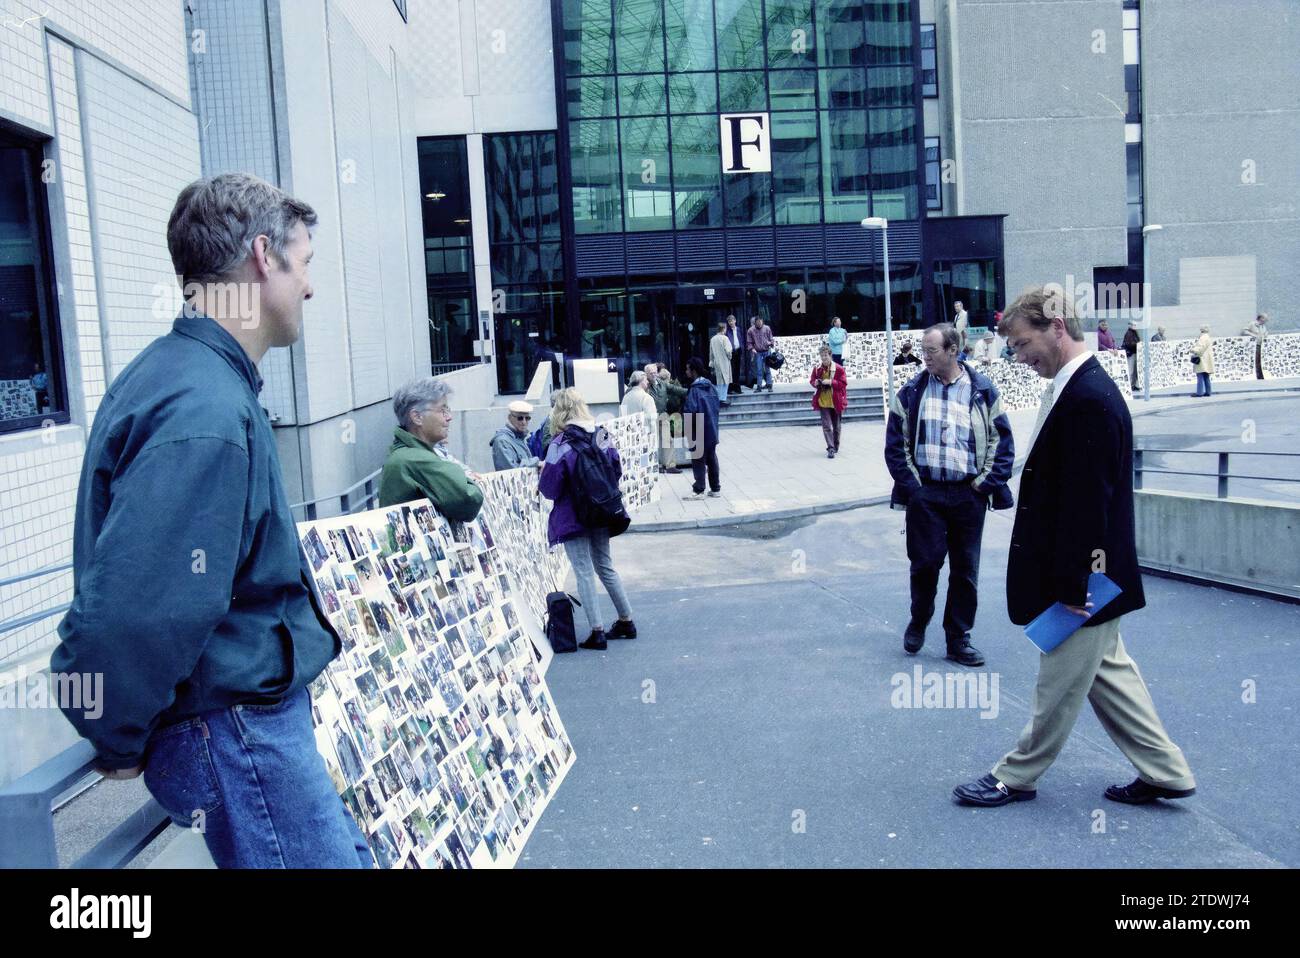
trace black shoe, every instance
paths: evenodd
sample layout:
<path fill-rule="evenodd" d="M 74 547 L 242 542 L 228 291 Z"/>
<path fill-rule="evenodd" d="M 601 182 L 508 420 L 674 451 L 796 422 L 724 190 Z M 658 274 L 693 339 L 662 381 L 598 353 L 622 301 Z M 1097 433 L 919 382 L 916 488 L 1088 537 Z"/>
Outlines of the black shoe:
<path fill-rule="evenodd" d="M 1104 792 L 1106 799 L 1133 805 L 1149 803 L 1159 798 L 1170 799 L 1181 799 L 1195 794 L 1196 789 L 1175 790 L 1151 784 L 1139 778 L 1127 786 L 1111 785 Z"/>
<path fill-rule="evenodd" d="M 950 647 L 945 658 L 963 666 L 976 667 L 985 665 L 985 660 L 979 650 L 967 643 L 957 647 Z"/>
<path fill-rule="evenodd" d="M 953 795 L 963 804 L 985 807 L 995 807 L 1014 802 L 1036 799 L 1036 791 L 1011 788 L 998 780 L 991 773 L 976 781 L 954 788 Z"/>
<path fill-rule="evenodd" d="M 664 471 L 669 474 L 679 474 L 684 471 L 678 467 L 674 466 L 665 469 Z"/>
<path fill-rule="evenodd" d="M 580 648 L 601 651 L 606 650 L 607 646 L 606 636 L 603 630 L 594 630 L 587 639 L 579 644 Z"/>
<path fill-rule="evenodd" d="M 903 644 L 905 652 L 909 654 L 916 654 L 923 646 L 925 639 L 924 631 L 915 631 L 909 626 L 904 635 Z"/>
<path fill-rule="evenodd" d="M 828 450 L 825 456 L 829 459 L 834 459 L 835 455 L 834 451 Z"/>
<path fill-rule="evenodd" d="M 607 639 L 635 639 L 637 636 L 637 632 L 634 622 L 630 620 L 625 621 L 619 618 L 614 624 L 606 633 Z"/>

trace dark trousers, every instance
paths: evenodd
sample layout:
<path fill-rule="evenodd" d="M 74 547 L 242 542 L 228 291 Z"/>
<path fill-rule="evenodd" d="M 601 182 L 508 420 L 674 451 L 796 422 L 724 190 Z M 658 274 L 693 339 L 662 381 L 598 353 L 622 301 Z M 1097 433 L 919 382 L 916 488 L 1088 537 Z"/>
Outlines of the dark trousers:
<path fill-rule="evenodd" d="M 1196 396 L 1208 396 L 1212 395 L 1211 378 L 1209 373 L 1201 372 L 1197 372 Z"/>
<path fill-rule="evenodd" d="M 819 408 L 822 430 L 828 452 L 838 452 L 840 444 L 841 420 L 841 413 L 833 408 Z"/>
<path fill-rule="evenodd" d="M 1255 362 L 1256 378 L 1261 381 L 1264 377 L 1262 366 L 1262 344 L 1257 342 L 1255 354 Z"/>
<path fill-rule="evenodd" d="M 704 491 L 705 485 L 706 471 L 709 487 L 713 491 L 720 491 L 720 480 L 719 463 L 716 450 L 717 443 L 707 444 L 701 441 L 696 450 L 699 453 L 692 458 L 691 465 L 694 480 L 693 485 L 693 491 L 699 493 Z"/>
<path fill-rule="evenodd" d="M 741 346 L 733 351 L 730 358 L 731 370 L 731 382 L 728 388 L 728 392 L 734 394 L 738 394 L 742 391 L 740 387 L 741 381 L 741 359 L 744 354 L 745 347 Z"/>
<path fill-rule="evenodd" d="M 982 534 L 988 497 L 979 494 L 966 482 L 952 484 L 936 483 L 924 485 L 912 495 L 906 510 L 906 548 L 910 562 L 911 618 L 908 631 L 922 635 L 933 614 L 938 580 L 946 556 L 951 561 L 943 626 L 949 650 L 959 647 L 969 640 L 977 609 L 977 585 Z"/>

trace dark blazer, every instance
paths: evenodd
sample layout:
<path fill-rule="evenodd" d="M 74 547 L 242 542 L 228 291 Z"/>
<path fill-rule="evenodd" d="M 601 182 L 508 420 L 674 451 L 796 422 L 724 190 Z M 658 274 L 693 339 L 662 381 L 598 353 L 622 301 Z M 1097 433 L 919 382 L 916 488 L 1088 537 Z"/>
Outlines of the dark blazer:
<path fill-rule="evenodd" d="M 1085 627 L 1098 625 L 1146 605 L 1136 555 L 1132 463 L 1132 421 L 1122 393 L 1093 356 L 1076 370 L 1051 409 L 1023 468 L 1016 517 L 1011 538 L 1007 578 L 1008 612 L 1013 624 L 1025 625 L 1056 601 L 1084 606 L 1090 572 L 1102 571 L 1123 590 L 1115 600 L 1085 622 Z"/>

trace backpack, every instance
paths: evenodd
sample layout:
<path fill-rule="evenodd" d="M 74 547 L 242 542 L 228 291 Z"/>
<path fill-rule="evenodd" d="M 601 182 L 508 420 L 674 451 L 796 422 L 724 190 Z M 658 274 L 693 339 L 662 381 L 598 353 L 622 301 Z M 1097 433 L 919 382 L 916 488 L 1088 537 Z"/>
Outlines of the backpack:
<path fill-rule="evenodd" d="M 547 594 L 547 613 L 545 627 L 545 633 L 554 652 L 558 654 L 577 651 L 578 646 L 572 604 L 576 602 L 580 607 L 581 603 L 564 592 L 552 592 Z"/>
<path fill-rule="evenodd" d="M 539 459 L 544 459 L 546 450 L 542 440 L 543 426 L 539 427 L 530 434 L 527 441 L 527 445 L 529 450 L 532 455 Z"/>
<path fill-rule="evenodd" d="M 578 427 L 564 432 L 575 454 L 570 474 L 573 482 L 572 497 L 576 518 L 585 528 L 607 528 L 612 537 L 626 531 L 631 521 L 625 509 L 614 466 L 594 438 Z M 604 434 L 602 429 L 597 431 L 597 436 Z"/>

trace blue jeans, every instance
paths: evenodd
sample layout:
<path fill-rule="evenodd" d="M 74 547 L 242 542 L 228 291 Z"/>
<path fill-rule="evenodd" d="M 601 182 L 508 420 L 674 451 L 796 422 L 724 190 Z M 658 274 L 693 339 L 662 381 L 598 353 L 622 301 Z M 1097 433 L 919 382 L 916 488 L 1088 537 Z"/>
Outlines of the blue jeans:
<path fill-rule="evenodd" d="M 1197 372 L 1196 396 L 1208 396 L 1212 395 L 1211 386 L 1210 374 L 1203 372 Z"/>
<path fill-rule="evenodd" d="M 755 369 L 755 381 L 756 388 L 764 384 L 771 388 L 773 380 L 772 372 L 766 361 L 770 351 L 759 351 L 754 355 Z"/>
<path fill-rule="evenodd" d="M 724 382 L 720 381 L 714 385 L 715 387 L 718 398 L 720 404 L 725 404 L 729 401 L 727 397 L 728 391 L 728 384 Z"/>
<path fill-rule="evenodd" d="M 303 689 L 274 706 L 239 705 L 210 712 L 158 730 L 150 737 L 144 774 L 145 786 L 178 825 L 200 829 L 218 868 L 373 868 L 371 851 L 335 789 L 317 748 L 311 722 L 309 692 Z"/>
<path fill-rule="evenodd" d="M 631 618 L 631 610 L 619 576 L 613 564 L 608 529 L 592 528 L 584 535 L 563 542 L 566 554 L 574 571 L 579 600 L 591 632 L 605 628 L 600 614 L 596 586 L 597 576 L 603 584 L 620 617 Z"/>

